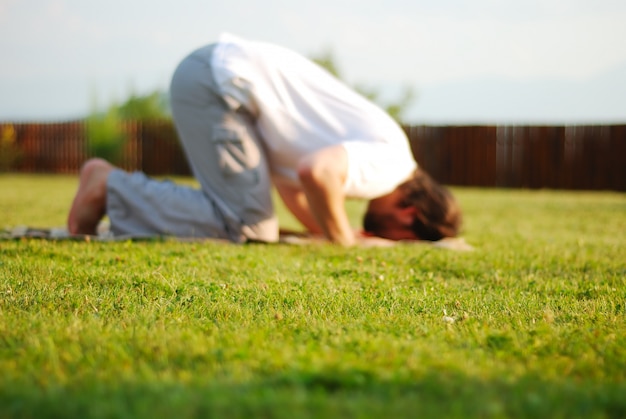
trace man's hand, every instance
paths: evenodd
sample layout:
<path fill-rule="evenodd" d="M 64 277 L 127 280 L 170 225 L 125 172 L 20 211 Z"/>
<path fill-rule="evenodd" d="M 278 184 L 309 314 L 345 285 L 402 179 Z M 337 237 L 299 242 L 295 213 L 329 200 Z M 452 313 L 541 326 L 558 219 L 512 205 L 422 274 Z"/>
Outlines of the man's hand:
<path fill-rule="evenodd" d="M 364 233 L 363 231 L 356 231 L 355 236 L 357 246 L 362 247 L 389 247 L 396 246 L 399 242 Z"/>
<path fill-rule="evenodd" d="M 306 245 L 327 243 L 327 240 L 323 236 L 311 234 L 281 230 L 281 242 L 296 245 Z M 403 242 L 394 241 L 356 231 L 355 234 L 355 245 L 359 247 L 390 247 L 398 245 L 400 243 L 407 243 Z"/>

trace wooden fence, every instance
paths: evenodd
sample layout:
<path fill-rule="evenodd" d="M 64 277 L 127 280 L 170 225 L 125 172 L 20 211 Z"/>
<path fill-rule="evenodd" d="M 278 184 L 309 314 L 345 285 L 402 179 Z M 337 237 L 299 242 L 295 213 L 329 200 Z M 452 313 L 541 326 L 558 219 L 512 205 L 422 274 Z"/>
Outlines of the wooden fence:
<path fill-rule="evenodd" d="M 434 177 L 445 184 L 463 186 L 626 191 L 626 125 L 593 126 L 405 126 L 417 162 Z M 89 157 L 85 126 L 82 121 L 59 123 L 0 123 L 0 169 L 33 173 L 77 173 L 83 162 Z M 170 120 L 150 122 L 128 122 L 124 126 L 127 137 L 120 166 L 128 170 L 141 170 L 151 175 L 189 175 L 189 169 Z"/>
<path fill-rule="evenodd" d="M 443 183 L 454 185 L 503 187 L 602 190 L 626 191 L 626 125 L 606 126 L 462 126 L 458 127 L 416 126 L 406 128 L 418 163 Z"/>

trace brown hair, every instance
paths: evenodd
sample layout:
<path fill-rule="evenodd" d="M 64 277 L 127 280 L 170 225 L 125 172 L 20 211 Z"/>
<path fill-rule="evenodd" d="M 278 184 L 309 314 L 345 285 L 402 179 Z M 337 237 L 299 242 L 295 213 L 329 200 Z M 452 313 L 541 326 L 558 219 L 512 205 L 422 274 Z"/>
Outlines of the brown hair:
<path fill-rule="evenodd" d="M 410 179 L 399 186 L 404 196 L 403 206 L 413 206 L 418 210 L 412 225 L 412 229 L 419 239 L 423 240 L 436 241 L 446 237 L 454 237 L 458 235 L 462 224 L 462 215 L 461 210 L 454 197 L 448 189 L 437 182 L 424 171 L 417 168 Z"/>

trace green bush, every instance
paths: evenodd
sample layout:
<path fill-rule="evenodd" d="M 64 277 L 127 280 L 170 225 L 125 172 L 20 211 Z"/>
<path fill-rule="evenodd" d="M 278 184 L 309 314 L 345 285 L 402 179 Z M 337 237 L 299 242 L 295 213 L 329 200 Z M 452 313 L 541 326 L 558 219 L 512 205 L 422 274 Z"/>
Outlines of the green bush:
<path fill-rule="evenodd" d="M 13 169 L 22 156 L 22 153 L 16 143 L 16 134 L 13 125 L 8 125 L 2 126 L 0 133 L 0 172 L 7 172 Z"/>
<path fill-rule="evenodd" d="M 111 108 L 107 113 L 103 114 L 94 113 L 88 117 L 86 126 L 87 132 L 87 146 L 89 155 L 93 157 L 100 157 L 118 165 L 122 158 L 123 150 L 127 137 L 123 129 L 122 121 L 115 108 Z"/>

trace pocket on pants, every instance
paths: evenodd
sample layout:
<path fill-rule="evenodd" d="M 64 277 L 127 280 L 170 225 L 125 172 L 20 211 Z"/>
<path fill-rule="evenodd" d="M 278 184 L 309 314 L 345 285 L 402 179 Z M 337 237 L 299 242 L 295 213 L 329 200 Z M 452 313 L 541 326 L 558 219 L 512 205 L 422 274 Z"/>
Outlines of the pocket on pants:
<path fill-rule="evenodd" d="M 215 127 L 213 131 L 213 141 L 218 158 L 218 163 L 223 177 L 229 184 L 245 186 L 253 186 L 259 184 L 259 166 L 261 159 L 261 154 L 255 143 L 250 139 L 244 129 L 236 129 L 220 127 Z"/>

